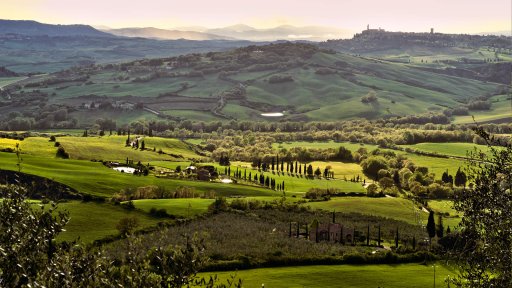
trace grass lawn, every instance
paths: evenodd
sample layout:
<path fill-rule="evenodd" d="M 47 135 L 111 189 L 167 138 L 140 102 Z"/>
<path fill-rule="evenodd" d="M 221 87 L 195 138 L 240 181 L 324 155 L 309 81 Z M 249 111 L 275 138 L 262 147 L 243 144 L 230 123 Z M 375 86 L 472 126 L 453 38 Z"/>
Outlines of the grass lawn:
<path fill-rule="evenodd" d="M 416 224 L 414 218 L 411 201 L 406 199 L 385 197 L 381 198 L 357 197 L 337 197 L 332 199 L 329 201 L 308 203 L 306 204 L 316 208 L 332 211 L 335 210 L 339 212 L 352 212 L 364 214 L 391 218 L 404 221 L 412 224 Z M 456 225 L 460 222 L 460 219 L 449 218 L 445 219 L 444 226 L 450 225 L 452 227 Z M 428 213 L 422 211 L 421 213 L 424 223 L 427 223 L 428 217 Z"/>
<path fill-rule="evenodd" d="M 454 275 L 457 273 L 452 266 L 446 266 L 439 262 L 436 267 L 435 274 L 431 265 L 426 266 L 415 263 L 405 264 L 358 265 L 329 265 L 307 266 L 264 268 L 237 271 L 217 272 L 209 272 L 197 274 L 200 277 L 207 277 L 217 275 L 225 284 L 229 276 L 237 274 L 237 278 L 243 279 L 244 287 L 262 287 L 262 283 L 267 287 L 362 287 L 405 287 L 409 288 L 418 287 L 430 287 L 434 285 L 434 276 L 436 284 L 440 287 L 445 287 L 444 279 L 449 275 Z"/>
<path fill-rule="evenodd" d="M 85 243 L 110 235 L 114 235 L 120 233 L 116 229 L 116 225 L 121 218 L 135 216 L 140 219 L 140 224 L 139 228 L 155 225 L 159 222 L 169 220 L 169 218 L 154 217 L 149 214 L 140 211 L 136 209 L 127 209 L 120 205 L 115 205 L 107 203 L 83 202 L 75 201 L 64 203 L 59 203 L 57 212 L 66 210 L 70 212 L 71 219 L 65 229 L 66 231 L 61 233 L 57 239 L 58 241 L 73 240 L 79 237 Z"/>

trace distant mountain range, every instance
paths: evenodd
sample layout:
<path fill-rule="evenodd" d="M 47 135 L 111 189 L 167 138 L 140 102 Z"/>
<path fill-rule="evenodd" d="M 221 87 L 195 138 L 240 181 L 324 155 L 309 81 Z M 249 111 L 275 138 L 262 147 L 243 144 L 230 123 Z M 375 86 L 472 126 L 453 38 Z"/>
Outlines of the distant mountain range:
<path fill-rule="evenodd" d="M 129 28 L 113 29 L 105 30 L 103 31 L 117 36 L 130 37 L 138 37 L 154 39 L 163 40 L 175 40 L 179 39 L 196 40 L 239 40 L 232 37 L 224 36 L 220 36 L 207 33 L 198 32 L 194 31 L 188 31 L 168 30 L 149 27 L 147 28 Z"/>
<path fill-rule="evenodd" d="M 62 36 L 73 36 L 80 35 L 84 36 L 107 37 L 115 37 L 111 34 L 107 33 L 98 30 L 89 25 L 59 25 L 45 24 L 29 20 L 0 20 L 0 34 L 13 33 L 23 35 L 35 35 Z"/>

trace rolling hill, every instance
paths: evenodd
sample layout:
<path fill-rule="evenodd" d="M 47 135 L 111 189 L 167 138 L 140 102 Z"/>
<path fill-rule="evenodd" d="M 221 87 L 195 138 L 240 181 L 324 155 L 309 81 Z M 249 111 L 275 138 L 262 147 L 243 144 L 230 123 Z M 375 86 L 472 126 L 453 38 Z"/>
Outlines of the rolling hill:
<path fill-rule="evenodd" d="M 146 28 L 130 28 L 114 29 L 104 30 L 109 33 L 117 36 L 130 37 L 138 37 L 163 40 L 161 39 L 170 40 L 184 39 L 191 40 L 237 40 L 236 38 L 225 36 L 220 36 L 212 34 L 193 31 L 188 31 L 168 30 L 148 27 Z"/>
<path fill-rule="evenodd" d="M 88 25 L 56 25 L 40 23 L 36 21 L 26 20 L 2 20 L 0 22 L 0 34 L 12 33 L 15 34 L 36 36 L 36 35 L 59 36 L 75 36 L 80 35 L 84 36 L 105 37 L 115 37 L 114 35 L 100 31 Z"/>

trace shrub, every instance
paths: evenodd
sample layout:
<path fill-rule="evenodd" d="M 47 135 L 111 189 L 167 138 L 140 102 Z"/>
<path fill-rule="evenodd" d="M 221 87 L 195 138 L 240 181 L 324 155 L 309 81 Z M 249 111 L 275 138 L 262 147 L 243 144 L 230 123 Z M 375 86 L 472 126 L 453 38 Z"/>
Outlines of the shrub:
<path fill-rule="evenodd" d="M 133 230 L 137 229 L 140 224 L 140 220 L 135 216 L 133 217 L 125 217 L 120 220 L 116 226 L 116 229 L 119 230 L 120 234 L 124 235 L 125 234 L 131 234 Z"/>
<path fill-rule="evenodd" d="M 65 159 L 68 159 L 69 157 L 69 153 L 65 151 L 64 147 L 61 144 L 58 148 L 57 152 L 57 156 L 61 157 Z"/>
<path fill-rule="evenodd" d="M 50 136 L 50 141 L 53 142 L 57 141 L 56 140 L 56 137 L 53 135 Z"/>

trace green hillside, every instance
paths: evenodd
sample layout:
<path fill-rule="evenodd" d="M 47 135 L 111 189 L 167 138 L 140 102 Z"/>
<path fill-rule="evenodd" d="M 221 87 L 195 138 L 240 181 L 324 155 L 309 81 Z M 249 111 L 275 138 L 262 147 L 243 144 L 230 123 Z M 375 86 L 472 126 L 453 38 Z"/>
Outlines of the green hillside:
<path fill-rule="evenodd" d="M 120 64 L 78 66 L 72 67 L 73 77 L 67 72 L 50 74 L 24 80 L 24 93 L 11 87 L 12 105 L 23 105 L 33 112 L 34 119 L 42 113 L 41 105 L 54 106 L 65 105 L 68 112 L 66 120 L 78 119 L 78 125 L 92 125 L 97 118 L 112 118 L 119 123 L 128 123 L 140 118 L 152 119 L 163 118 L 179 120 L 189 119 L 195 121 L 227 121 L 234 119 L 241 121 L 336 121 L 362 118 L 371 119 L 387 118 L 455 108 L 470 97 L 496 92 L 500 84 L 490 81 L 483 81 L 455 76 L 440 74 L 436 70 L 418 69 L 409 63 L 395 63 L 327 51 L 310 44 L 283 43 L 274 45 L 260 46 L 261 53 L 251 46 L 222 52 L 176 56 L 147 60 L 132 61 Z M 491 110 L 483 112 L 491 115 L 482 119 L 505 117 L 504 104 L 494 104 Z M 376 92 L 376 101 L 362 102 L 361 97 L 372 91 Z M 262 113 L 279 112 L 285 115 L 277 117 L 266 117 Z M 492 63 L 477 66 L 492 69 L 503 69 Z M 136 103 L 147 110 L 133 109 Z M 95 110 L 84 107 L 93 103 Z M 454 120 L 459 123 L 465 122 L 464 118 Z M 42 124 L 33 123 L 36 129 Z M 112 105 L 122 105 L 113 109 Z M 30 91 L 37 88 L 37 92 Z"/>

